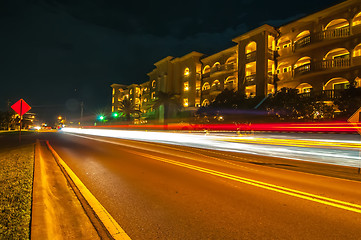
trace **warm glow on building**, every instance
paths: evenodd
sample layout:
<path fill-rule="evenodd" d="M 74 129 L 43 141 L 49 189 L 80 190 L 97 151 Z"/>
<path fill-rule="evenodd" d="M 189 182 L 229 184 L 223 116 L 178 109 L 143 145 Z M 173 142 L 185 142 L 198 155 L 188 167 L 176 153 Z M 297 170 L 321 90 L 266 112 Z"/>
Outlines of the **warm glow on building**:
<path fill-rule="evenodd" d="M 185 68 L 184 72 L 184 76 L 189 76 L 190 74 L 189 68 Z"/>
<path fill-rule="evenodd" d="M 189 89 L 189 83 L 188 82 L 184 82 L 184 91 L 188 91 Z"/>
<path fill-rule="evenodd" d="M 184 107 L 188 107 L 188 98 L 184 98 L 183 101 L 183 105 Z"/>

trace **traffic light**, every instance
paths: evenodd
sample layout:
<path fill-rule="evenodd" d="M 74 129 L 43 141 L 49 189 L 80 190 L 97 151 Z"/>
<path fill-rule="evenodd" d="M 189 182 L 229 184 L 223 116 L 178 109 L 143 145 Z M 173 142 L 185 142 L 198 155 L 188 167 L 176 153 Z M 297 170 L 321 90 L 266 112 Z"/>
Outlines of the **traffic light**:
<path fill-rule="evenodd" d="M 101 121 L 105 119 L 106 118 L 102 115 L 100 115 L 99 117 L 98 115 L 98 119 Z"/>
<path fill-rule="evenodd" d="M 115 118 L 116 118 L 120 115 L 116 112 L 113 112 L 112 116 Z"/>

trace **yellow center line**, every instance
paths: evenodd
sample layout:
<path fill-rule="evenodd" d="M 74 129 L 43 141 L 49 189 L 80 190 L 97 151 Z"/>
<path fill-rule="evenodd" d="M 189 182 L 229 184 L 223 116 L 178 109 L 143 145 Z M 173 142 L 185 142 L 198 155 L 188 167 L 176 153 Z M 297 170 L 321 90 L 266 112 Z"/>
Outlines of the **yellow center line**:
<path fill-rule="evenodd" d="M 219 139 L 217 140 L 232 142 L 250 143 L 261 144 L 279 145 L 284 146 L 308 147 L 331 147 L 352 148 L 361 149 L 361 144 L 355 143 L 346 143 L 334 142 L 336 143 L 331 142 L 311 141 L 300 140 L 274 139 L 260 139 L 256 138 L 258 139 Z"/>
<path fill-rule="evenodd" d="M 334 199 L 321 196 L 288 188 L 264 182 L 246 178 L 209 169 L 193 165 L 172 160 L 148 154 L 132 151 L 130 150 L 128 151 L 138 155 L 156 160 L 167 163 L 202 172 L 228 179 L 247 184 L 277 192 L 296 197 L 335 207 L 338 208 L 358 213 L 361 213 L 361 205 L 351 203 Z"/>

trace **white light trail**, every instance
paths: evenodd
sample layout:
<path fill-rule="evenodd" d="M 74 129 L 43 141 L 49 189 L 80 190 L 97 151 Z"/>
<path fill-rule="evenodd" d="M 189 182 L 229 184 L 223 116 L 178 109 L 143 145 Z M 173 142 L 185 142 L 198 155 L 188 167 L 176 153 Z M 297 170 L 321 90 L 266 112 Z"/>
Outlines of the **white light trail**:
<path fill-rule="evenodd" d="M 73 133 L 107 137 L 123 139 L 162 143 L 207 149 L 238 152 L 264 156 L 270 156 L 274 157 L 315 162 L 339 165 L 343 166 L 358 167 L 359 155 L 359 149 L 331 149 L 326 146 L 323 148 L 310 148 L 290 146 L 258 145 L 254 143 L 230 142 L 223 140 L 235 138 L 234 137 L 205 135 L 198 134 L 182 133 L 157 132 L 151 131 L 123 130 L 98 129 L 63 128 L 62 131 L 68 133 Z M 335 140 L 322 139 L 325 143 L 330 142 L 335 142 Z M 347 141 L 350 142 L 355 143 L 355 141 Z M 306 140 L 313 141 L 308 139 Z"/>

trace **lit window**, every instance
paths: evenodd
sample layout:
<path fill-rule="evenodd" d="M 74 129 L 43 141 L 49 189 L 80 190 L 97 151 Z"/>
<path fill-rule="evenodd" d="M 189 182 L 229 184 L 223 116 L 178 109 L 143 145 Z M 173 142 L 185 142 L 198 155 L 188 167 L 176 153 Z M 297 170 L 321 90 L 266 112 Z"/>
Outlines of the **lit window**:
<path fill-rule="evenodd" d="M 152 92 L 151 94 L 151 98 L 154 99 L 155 99 L 155 92 Z"/>
<path fill-rule="evenodd" d="M 146 102 L 149 100 L 146 98 L 145 97 L 143 101 Z"/>
<path fill-rule="evenodd" d="M 188 82 L 184 82 L 184 91 L 188 91 L 189 89 L 189 83 Z"/>
<path fill-rule="evenodd" d="M 156 86 L 156 81 L 154 79 L 152 82 L 152 87 L 155 88 Z"/>
<path fill-rule="evenodd" d="M 184 98 L 183 101 L 183 105 L 184 107 L 188 107 L 188 98 Z"/>
<path fill-rule="evenodd" d="M 132 94 L 133 92 L 133 90 L 131 88 L 129 93 Z"/>
<path fill-rule="evenodd" d="M 357 57 L 361 56 L 361 45 L 359 48 L 354 50 L 353 55 L 353 57 Z"/>
<path fill-rule="evenodd" d="M 190 73 L 189 68 L 185 68 L 184 72 L 184 76 L 189 76 Z"/>

